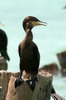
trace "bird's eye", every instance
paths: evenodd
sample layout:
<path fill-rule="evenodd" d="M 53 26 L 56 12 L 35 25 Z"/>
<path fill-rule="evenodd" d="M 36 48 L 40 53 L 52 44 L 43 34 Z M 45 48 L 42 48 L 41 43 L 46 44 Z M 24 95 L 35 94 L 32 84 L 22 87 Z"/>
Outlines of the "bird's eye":
<path fill-rule="evenodd" d="M 27 24 L 28 25 L 32 22 L 30 21 L 28 21 Z"/>
<path fill-rule="evenodd" d="M 27 21 L 27 26 L 29 24 Z"/>

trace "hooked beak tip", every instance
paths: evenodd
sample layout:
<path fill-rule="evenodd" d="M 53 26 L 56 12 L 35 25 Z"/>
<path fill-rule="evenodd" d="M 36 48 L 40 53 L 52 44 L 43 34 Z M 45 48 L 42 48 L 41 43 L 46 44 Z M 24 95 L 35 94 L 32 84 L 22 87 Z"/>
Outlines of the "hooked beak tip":
<path fill-rule="evenodd" d="M 48 25 L 47 22 L 44 22 L 40 21 L 40 22 L 43 26 L 47 26 Z"/>

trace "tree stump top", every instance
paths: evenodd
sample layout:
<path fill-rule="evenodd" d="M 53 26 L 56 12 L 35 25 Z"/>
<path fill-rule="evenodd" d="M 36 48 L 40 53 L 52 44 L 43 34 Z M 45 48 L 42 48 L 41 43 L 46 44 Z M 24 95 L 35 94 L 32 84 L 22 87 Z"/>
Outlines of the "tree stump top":
<path fill-rule="evenodd" d="M 39 75 L 37 76 L 38 80 L 38 82 L 36 82 L 35 90 L 33 91 L 31 90 L 26 81 L 27 80 L 24 81 L 22 85 L 21 85 L 15 89 L 15 82 L 16 78 L 13 76 L 11 76 L 9 83 L 8 90 L 6 98 L 6 100 L 50 100 L 51 93 L 52 83 L 52 76 L 50 74 L 46 73 L 45 74 Z"/>

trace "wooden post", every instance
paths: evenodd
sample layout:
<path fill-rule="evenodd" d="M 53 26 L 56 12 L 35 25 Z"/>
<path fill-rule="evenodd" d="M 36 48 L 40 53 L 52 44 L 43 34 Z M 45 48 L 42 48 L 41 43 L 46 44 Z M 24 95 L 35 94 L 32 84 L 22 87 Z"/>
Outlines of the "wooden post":
<path fill-rule="evenodd" d="M 59 60 L 61 67 L 61 69 L 66 69 L 66 51 L 64 52 L 58 53 L 57 56 Z"/>
<path fill-rule="evenodd" d="M 62 52 L 57 54 L 57 55 L 59 62 L 61 66 L 61 74 L 64 76 L 66 76 L 66 51 Z"/>
<path fill-rule="evenodd" d="M 34 91 L 32 91 L 25 80 L 24 79 L 24 83 L 15 89 L 14 82 L 15 84 L 16 77 L 17 77 L 19 73 L 13 73 L 4 71 L 0 71 L 1 77 L 0 78 L 0 82 L 3 84 L 0 84 L 1 89 L 0 90 L 0 100 L 50 100 L 51 93 L 52 83 L 52 75 L 47 73 L 44 73 L 38 74 L 37 79 L 38 77 L 38 82 L 36 82 L 36 86 Z"/>
<path fill-rule="evenodd" d="M 8 66 L 8 65 L 5 58 L 4 57 L 0 57 L 0 70 L 7 70 Z"/>

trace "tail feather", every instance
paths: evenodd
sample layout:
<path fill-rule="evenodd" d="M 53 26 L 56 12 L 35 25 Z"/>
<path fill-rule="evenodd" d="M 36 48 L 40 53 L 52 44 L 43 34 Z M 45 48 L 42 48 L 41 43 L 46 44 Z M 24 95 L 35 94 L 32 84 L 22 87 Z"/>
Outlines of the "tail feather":
<path fill-rule="evenodd" d="M 66 100 L 64 98 L 55 93 L 54 93 L 52 94 L 51 95 L 54 100 Z"/>
<path fill-rule="evenodd" d="M 7 60 L 9 61 L 10 59 L 8 55 L 7 51 L 3 51 L 1 52 L 1 56 L 2 56 Z"/>
<path fill-rule="evenodd" d="M 6 54 L 6 58 L 9 62 L 10 59 L 7 53 Z"/>

